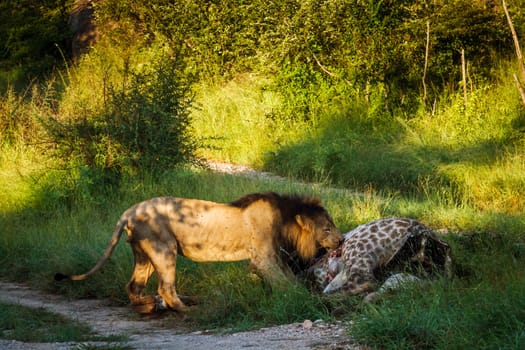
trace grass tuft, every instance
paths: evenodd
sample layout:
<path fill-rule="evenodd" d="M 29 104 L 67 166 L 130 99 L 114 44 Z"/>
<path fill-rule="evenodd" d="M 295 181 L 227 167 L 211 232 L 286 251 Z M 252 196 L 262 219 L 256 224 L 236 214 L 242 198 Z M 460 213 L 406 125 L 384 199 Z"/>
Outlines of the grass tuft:
<path fill-rule="evenodd" d="M 525 343 L 525 335 L 522 330 L 525 323 L 524 305 L 525 295 L 522 288 L 523 279 L 498 289 L 484 283 L 472 288 L 466 288 L 459 283 L 448 288 L 416 288 L 391 297 L 379 305 L 370 305 L 357 317 L 351 331 L 358 341 L 373 347 L 380 347 L 384 349 L 464 349 L 468 348 L 485 349 L 503 348 L 512 349 L 521 349 Z"/>
<path fill-rule="evenodd" d="M 18 305 L 0 303 L 0 338 L 16 340 L 26 342 L 47 342 L 84 341 L 105 340 L 96 336 L 87 325 L 67 319 L 57 314 L 52 313 L 42 309 L 29 308 Z"/>

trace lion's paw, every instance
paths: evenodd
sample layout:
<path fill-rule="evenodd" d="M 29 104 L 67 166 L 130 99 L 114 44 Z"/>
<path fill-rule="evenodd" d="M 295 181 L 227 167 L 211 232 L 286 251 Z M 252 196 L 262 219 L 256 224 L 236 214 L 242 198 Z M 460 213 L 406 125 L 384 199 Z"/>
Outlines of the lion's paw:
<path fill-rule="evenodd" d="M 161 311 L 169 309 L 168 305 L 166 303 L 163 298 L 159 295 L 156 295 L 155 298 L 155 311 Z"/>

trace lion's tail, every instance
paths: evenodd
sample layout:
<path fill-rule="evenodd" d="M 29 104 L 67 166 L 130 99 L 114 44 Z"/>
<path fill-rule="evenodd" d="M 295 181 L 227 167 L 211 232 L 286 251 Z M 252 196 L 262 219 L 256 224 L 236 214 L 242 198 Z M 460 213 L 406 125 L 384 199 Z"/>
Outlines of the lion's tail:
<path fill-rule="evenodd" d="M 102 257 L 98 261 L 94 267 L 87 272 L 83 274 L 77 275 L 67 275 L 60 273 L 56 273 L 54 277 L 56 281 L 60 281 L 66 279 L 72 280 L 74 281 L 83 280 L 89 277 L 103 267 L 112 254 L 115 248 L 118 243 L 128 219 L 123 216 L 116 225 L 112 236 L 108 244 Z"/>

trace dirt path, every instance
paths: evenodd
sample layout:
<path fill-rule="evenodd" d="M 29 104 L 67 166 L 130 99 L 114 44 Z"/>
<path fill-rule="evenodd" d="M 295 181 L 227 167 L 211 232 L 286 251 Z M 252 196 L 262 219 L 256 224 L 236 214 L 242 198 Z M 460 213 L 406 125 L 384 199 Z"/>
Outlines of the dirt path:
<path fill-rule="evenodd" d="M 25 343 L 7 340 L 0 340 L 0 349 L 13 350 L 76 349 L 87 346 L 106 346 L 111 345 L 126 346 L 136 349 L 204 349 L 208 348 L 236 350 L 253 349 L 269 350 L 274 349 L 290 350 L 317 349 L 347 349 L 356 350 L 360 349 L 346 332 L 346 325 L 340 323 L 332 324 L 321 322 L 305 322 L 261 329 L 253 331 L 221 335 L 204 331 L 188 332 L 174 325 L 183 325 L 184 321 L 168 322 L 164 319 L 141 319 L 128 308 L 111 306 L 104 300 L 68 300 L 65 296 L 54 295 L 30 289 L 23 285 L 4 282 L 0 282 L 0 301 L 35 308 L 42 308 L 90 325 L 98 335 L 125 335 L 129 337 L 127 341 L 116 343 L 95 342 L 91 343 Z"/>

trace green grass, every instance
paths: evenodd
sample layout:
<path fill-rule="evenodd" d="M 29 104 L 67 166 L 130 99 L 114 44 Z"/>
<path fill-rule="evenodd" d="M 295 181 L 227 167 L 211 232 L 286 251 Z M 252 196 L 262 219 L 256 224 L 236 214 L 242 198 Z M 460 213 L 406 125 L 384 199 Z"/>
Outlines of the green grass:
<path fill-rule="evenodd" d="M 513 83 L 503 83 L 496 86 L 481 86 L 470 92 L 468 106 L 464 107 L 462 97 L 453 93 L 438 104 L 433 113 L 420 110 L 414 115 L 398 117 L 385 116 L 372 105 L 353 100 L 350 92 L 349 100 L 337 99 L 325 103 L 315 121 L 283 118 L 279 95 L 268 90 L 263 79 L 255 76 L 220 86 L 201 86 L 198 100 L 200 108 L 193 115 L 197 137 L 214 138 L 213 144 L 218 149 L 202 150 L 203 157 L 253 165 L 282 175 L 362 191 L 371 188 L 376 191 L 402 195 L 421 201 L 431 200 L 445 206 L 477 211 L 519 215 L 525 208 L 525 144 L 523 140 L 525 113 L 521 107 Z M 320 90 L 331 88 L 320 86 Z"/>
<path fill-rule="evenodd" d="M 500 289 L 484 284 L 477 285 L 475 289 L 465 288 L 461 294 L 454 291 L 461 286 L 452 286 L 452 292 L 445 289 L 417 290 L 408 291 L 403 296 L 397 295 L 378 305 L 370 305 L 356 318 L 352 333 L 360 343 L 384 349 L 520 349 L 525 345 L 525 335 L 522 329 L 525 325 L 523 279 L 518 282 Z"/>
<path fill-rule="evenodd" d="M 189 290 L 204 292 L 201 296 L 202 304 L 199 304 L 192 314 L 192 318 L 199 324 L 214 328 L 237 330 L 246 330 L 270 324 L 282 324 L 296 322 L 301 322 L 305 319 L 325 319 L 329 317 L 320 297 L 310 293 L 304 286 L 297 284 L 280 289 L 271 290 L 259 278 L 247 273 L 247 263 L 237 263 L 215 264 L 199 264 L 196 271 L 199 276 L 197 280 L 192 281 L 192 285 L 184 286 Z"/>
<path fill-rule="evenodd" d="M 525 344 L 523 304 L 524 296 L 521 282 L 499 290 L 481 283 L 474 289 L 465 289 L 462 294 L 436 290 L 414 291 L 402 297 L 413 299 L 410 303 L 395 297 L 378 306 L 369 306 L 357 320 L 352 330 L 355 337 L 364 343 L 373 346 L 380 346 L 386 349 L 463 349 L 467 348 L 486 349 L 504 348 L 509 349 L 521 349 Z"/>
<path fill-rule="evenodd" d="M 202 83 L 197 88 L 197 106 L 192 113 L 193 119 L 193 125 L 197 136 L 208 141 L 211 147 L 200 151 L 201 156 L 207 159 L 212 159 L 244 164 L 262 166 L 261 155 L 274 149 L 283 141 L 300 133 L 275 120 L 273 116 L 282 100 L 277 93 L 264 88 L 267 83 L 266 79 L 251 76 L 247 74 L 223 85 L 207 84 Z M 247 89 L 247 85 L 252 87 Z"/>
<path fill-rule="evenodd" d="M 435 327 L 431 319 L 441 319 L 445 306 L 433 307 L 432 298 L 456 299 L 457 313 L 475 313 L 478 304 L 473 302 L 477 297 L 488 310 L 495 299 L 515 298 L 516 288 L 503 288 L 510 280 L 516 287 L 525 282 L 521 273 L 525 257 L 522 216 L 503 215 L 499 217 L 481 213 L 468 208 L 447 207 L 443 202 L 439 207 L 430 201 L 409 200 L 399 194 L 369 190 L 360 194 L 339 190 L 330 190 L 318 185 L 304 185 L 287 182 L 272 182 L 214 174 L 193 168 L 167 173 L 158 182 L 147 176 L 140 179 L 127 179 L 118 191 L 111 191 L 88 202 L 80 200 L 65 205 L 55 201 L 62 196 L 49 196 L 50 186 L 44 180 L 57 179 L 52 176 L 42 178 L 40 183 L 19 181 L 19 188 L 32 187 L 30 207 L 15 206 L 1 216 L 4 232 L 1 237 L 0 252 L 3 278 L 25 282 L 35 287 L 66 294 L 73 297 L 87 297 L 110 298 L 117 304 L 127 304 L 124 286 L 131 272 L 132 254 L 123 240 L 104 270 L 87 281 L 71 283 L 55 283 L 52 277 L 55 272 L 73 273 L 88 270 L 99 257 L 121 212 L 137 201 L 157 195 L 172 195 L 201 198 L 226 202 L 248 192 L 267 190 L 282 192 L 304 192 L 321 196 L 340 229 L 346 231 L 361 223 L 380 217 L 397 215 L 415 217 L 436 228 L 462 227 L 468 235 L 460 236 L 453 234 L 446 240 L 452 243 L 457 279 L 444 294 L 442 284 L 430 285 L 418 295 L 407 299 L 404 293 L 389 297 L 384 304 L 368 307 L 361 304 L 358 298 L 343 299 L 316 295 L 301 285 L 294 285 L 287 290 L 270 293 L 260 281 L 251 277 L 245 263 L 198 264 L 181 258 L 178 265 L 177 287 L 182 294 L 198 296 L 202 301 L 191 314 L 188 321 L 200 327 L 214 327 L 243 330 L 265 325 L 301 321 L 305 319 L 330 319 L 334 317 L 366 319 L 368 323 L 357 322 L 355 327 L 361 341 L 376 344 L 385 342 L 414 344 L 410 331 L 394 337 L 392 333 L 371 331 L 373 321 L 378 323 L 373 327 L 382 328 L 387 313 L 392 317 L 418 300 L 417 314 L 407 319 L 430 333 Z M 510 326 L 500 331 L 508 338 L 514 331 L 515 323 L 524 321 L 519 312 Z M 449 336 L 438 332 L 430 341 L 437 343 L 447 341 Z M 461 322 L 474 322 L 456 315 L 450 322 L 459 327 Z M 486 294 L 487 288 L 494 285 L 499 287 L 499 294 Z M 153 293 L 156 287 L 154 278 L 148 290 Z M 417 318 L 426 316 L 429 323 L 422 323 Z M 372 318 L 373 312 L 380 312 L 378 317 Z M 6 177 L 11 184 L 13 177 Z M 401 321 L 393 320 L 393 325 Z"/>
<path fill-rule="evenodd" d="M 29 308 L 18 305 L 0 303 L 0 338 L 9 339 L 25 342 L 38 342 L 47 343 L 73 341 L 77 342 L 90 341 L 102 341 L 109 340 L 114 341 L 118 339 L 114 338 L 102 338 L 93 333 L 89 326 L 66 318 L 42 309 Z"/>

